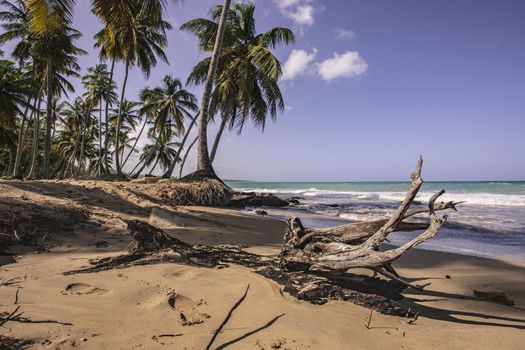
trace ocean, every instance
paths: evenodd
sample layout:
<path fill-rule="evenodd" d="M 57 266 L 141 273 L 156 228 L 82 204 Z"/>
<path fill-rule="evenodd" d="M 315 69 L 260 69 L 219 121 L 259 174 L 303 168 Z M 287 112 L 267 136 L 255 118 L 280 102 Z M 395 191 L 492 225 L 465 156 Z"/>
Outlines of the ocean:
<path fill-rule="evenodd" d="M 420 249 L 425 249 L 494 258 L 516 258 L 525 261 L 525 182 L 494 182 L 425 182 L 416 199 L 420 203 L 413 207 L 426 206 L 431 195 L 442 189 L 447 190 L 440 200 L 464 202 L 458 206 L 458 212 L 447 211 L 448 221 L 440 231 L 437 237 L 419 246 Z M 264 182 L 239 181 L 227 181 L 228 185 L 239 191 L 272 193 L 282 198 L 300 197 L 301 206 L 269 211 L 270 215 L 285 218 L 292 215 L 301 218 L 306 227 L 325 227 L 344 224 L 350 222 L 375 220 L 388 217 L 398 206 L 410 184 L 409 182 Z M 420 232 L 393 233 L 388 239 L 395 245 L 401 244 Z M 417 220 L 428 220 L 428 216 L 422 215 Z M 246 212 L 254 212 L 249 207 Z"/>

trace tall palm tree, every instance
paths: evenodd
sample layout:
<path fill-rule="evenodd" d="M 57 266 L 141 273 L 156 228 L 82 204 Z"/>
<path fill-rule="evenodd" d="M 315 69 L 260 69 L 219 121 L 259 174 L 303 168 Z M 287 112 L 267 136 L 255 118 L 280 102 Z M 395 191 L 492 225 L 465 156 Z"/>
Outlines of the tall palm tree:
<path fill-rule="evenodd" d="M 210 177 L 214 178 L 216 177 L 208 152 L 207 137 L 208 111 L 210 99 L 220 55 L 221 55 L 222 44 L 227 23 L 228 15 L 231 3 L 231 0 L 224 0 L 224 3 L 221 9 L 221 13 L 215 37 L 215 42 L 213 51 L 208 69 L 199 111 L 200 120 L 199 125 L 198 157 L 196 178 L 200 177 L 205 178 Z"/>
<path fill-rule="evenodd" d="M 264 129 L 268 113 L 274 121 L 278 110 L 284 110 L 284 103 L 278 83 L 281 72 L 280 63 L 270 50 L 280 43 L 289 44 L 295 41 L 293 32 L 288 28 L 276 27 L 260 34 L 256 33 L 254 16 L 255 10 L 255 4 L 237 2 L 232 7 L 225 32 L 224 45 L 219 61 L 215 88 L 212 93 L 209 110 L 210 117 L 221 112 L 222 119 L 210 155 L 210 162 L 214 160 L 222 134 L 227 124 L 241 132 L 246 120 L 251 119 L 258 128 Z M 201 18 L 192 20 L 182 25 L 181 29 L 191 32 L 197 36 L 203 49 L 209 49 L 209 44 L 217 31 L 219 17 L 221 12 L 221 7 L 217 6 L 211 12 L 211 20 Z M 206 58 L 195 66 L 188 79 L 188 83 L 199 84 L 205 81 L 211 58 Z"/>
<path fill-rule="evenodd" d="M 29 98 L 31 91 L 31 86 L 26 74 L 20 69 L 15 66 L 14 62 L 4 60 L 0 60 L 0 143 L 8 147 L 9 151 L 9 164 L 5 172 L 13 173 L 17 152 L 16 135 L 15 131 L 17 122 L 17 117 L 23 113 L 21 110 L 29 108 Z"/>
<path fill-rule="evenodd" d="M 43 173 L 44 177 L 48 177 L 50 168 L 51 134 L 53 127 L 51 118 L 52 114 L 53 98 L 58 90 L 54 88 L 56 73 L 64 73 L 68 75 L 77 75 L 76 71 L 80 70 L 77 60 L 77 56 L 87 52 L 75 46 L 74 41 L 78 40 L 81 36 L 80 32 L 68 26 L 62 26 L 58 31 L 45 31 L 36 35 L 35 41 L 32 46 L 33 57 L 38 57 L 42 62 L 44 68 L 46 80 L 46 92 L 47 100 L 44 151 Z"/>
<path fill-rule="evenodd" d="M 144 123 L 148 121 L 153 124 L 151 132 L 168 135 L 179 135 L 184 132 L 184 120 L 187 118 L 192 118 L 191 113 L 197 110 L 196 98 L 193 94 L 182 88 L 183 86 L 179 79 L 166 75 L 163 80 L 163 85 L 152 89 L 144 89 L 141 93 L 141 98 L 143 101 L 142 113 L 146 116 Z M 142 167 L 133 177 L 137 177 L 148 164 L 144 160 L 149 157 L 142 157 L 141 160 L 143 162 Z M 175 155 L 170 158 L 179 159 L 180 145 Z M 172 144 L 169 136 L 164 144 Z M 166 166 L 172 167 L 175 162 Z M 152 147 L 159 145 L 153 144 Z"/>
<path fill-rule="evenodd" d="M 109 116 L 109 127 L 108 131 L 113 144 L 110 143 L 109 147 L 114 146 L 116 150 L 112 153 L 116 158 L 117 148 L 119 158 L 123 158 L 123 155 L 126 148 L 130 148 L 132 147 L 131 143 L 135 141 L 135 138 L 130 138 L 129 135 L 138 127 L 141 116 L 139 108 L 140 103 L 131 101 L 124 100 L 121 107 L 119 103 Z M 120 110 L 121 116 L 118 148 L 116 147 L 117 127 L 117 123 Z"/>
<path fill-rule="evenodd" d="M 107 51 L 119 50 L 114 56 L 125 64 L 125 73 L 121 89 L 120 104 L 121 107 L 124 99 L 129 70 L 134 66 L 138 66 L 148 78 L 152 67 L 157 64 L 157 55 L 162 61 L 168 62 L 163 50 L 167 43 L 166 31 L 171 29 L 171 25 L 162 19 L 162 6 L 165 1 L 143 0 L 136 0 L 109 2 L 98 0 L 94 4 L 94 12 L 106 23 L 105 36 L 109 44 L 107 46 Z M 120 148 L 119 143 L 122 110 L 119 110 L 115 138 L 115 146 L 117 150 Z M 115 155 L 115 163 L 118 176 L 124 176 L 121 168 L 119 151 Z"/>
<path fill-rule="evenodd" d="M 19 64 L 25 66 L 29 76 L 31 76 L 34 84 L 34 93 L 29 96 L 28 101 L 33 100 L 33 108 L 26 108 L 22 117 L 22 122 L 20 125 L 20 131 L 18 135 L 17 149 L 13 173 L 14 178 L 20 177 L 20 163 L 22 158 L 23 146 L 26 132 L 30 129 L 25 127 L 26 121 L 32 118 L 35 112 L 38 99 L 36 95 L 40 96 L 41 91 L 36 85 L 43 87 L 41 73 L 34 61 L 32 64 L 25 64 L 31 57 L 31 47 L 34 40 L 34 34 L 30 29 L 30 13 L 25 1 L 21 0 L 10 1 L 6 0 L 1 0 L 0 4 L 4 10 L 0 12 L 0 18 L 4 32 L 0 36 L 0 44 L 10 41 L 17 40 L 11 55 L 14 58 L 18 60 Z M 27 113 L 31 110 L 31 114 L 28 119 Z"/>
<path fill-rule="evenodd" d="M 157 132 L 167 125 L 171 125 L 175 128 L 174 132 L 177 134 L 184 131 L 184 120 L 187 118 L 192 118 L 192 113 L 198 109 L 195 96 L 181 87 L 184 87 L 179 79 L 166 75 L 163 79 L 163 86 L 152 89 L 144 89 L 141 93 L 141 99 L 143 102 L 142 113 L 146 115 L 143 128 L 147 120 L 152 121 Z"/>
<path fill-rule="evenodd" d="M 88 68 L 88 72 L 82 79 L 82 81 L 86 90 L 84 97 L 90 101 L 94 107 L 98 107 L 99 116 L 98 117 L 98 143 L 99 159 L 103 159 L 103 154 L 102 137 L 103 133 L 102 120 L 103 100 L 112 104 L 116 102 L 117 97 L 114 91 L 114 82 L 110 79 L 106 64 L 97 64 L 96 66 Z M 99 161 L 98 165 L 97 173 L 100 177 L 103 173 L 103 161 Z"/>

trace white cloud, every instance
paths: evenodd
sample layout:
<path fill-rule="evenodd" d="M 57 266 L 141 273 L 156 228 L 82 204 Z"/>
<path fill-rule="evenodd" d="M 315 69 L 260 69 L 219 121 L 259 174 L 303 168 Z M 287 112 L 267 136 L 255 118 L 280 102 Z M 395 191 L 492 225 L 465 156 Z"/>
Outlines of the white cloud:
<path fill-rule="evenodd" d="M 307 73 L 312 64 L 317 52 L 315 47 L 310 54 L 304 50 L 299 50 L 295 49 L 291 52 L 289 57 L 285 63 L 283 67 L 283 71 L 282 80 L 292 80 L 301 75 Z"/>
<path fill-rule="evenodd" d="M 347 51 L 346 53 L 340 54 L 336 52 L 333 57 L 325 60 L 319 63 L 318 70 L 319 76 L 326 81 L 331 81 L 336 78 L 341 77 L 352 77 L 364 74 L 368 70 L 368 65 L 357 51 Z"/>
<path fill-rule="evenodd" d="M 274 2 L 279 9 L 282 15 L 290 19 L 297 24 L 301 26 L 309 26 L 313 25 L 315 21 L 314 17 L 315 9 L 313 5 L 311 4 L 312 0 L 274 0 Z"/>
<path fill-rule="evenodd" d="M 335 38 L 339 39 L 350 40 L 354 39 L 355 37 L 355 32 L 352 30 L 347 30 L 342 28 L 338 28 L 334 30 Z"/>

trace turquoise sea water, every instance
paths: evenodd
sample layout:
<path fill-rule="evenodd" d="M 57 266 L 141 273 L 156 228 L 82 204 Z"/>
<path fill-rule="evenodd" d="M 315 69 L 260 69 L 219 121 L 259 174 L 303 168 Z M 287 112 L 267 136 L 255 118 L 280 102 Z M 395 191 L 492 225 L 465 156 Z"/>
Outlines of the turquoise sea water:
<path fill-rule="evenodd" d="M 525 181 L 517 182 L 489 181 L 485 182 L 425 182 L 416 200 L 421 203 L 416 206 L 425 206 L 432 194 L 441 189 L 446 189 L 446 193 L 441 198 L 445 201 L 452 200 L 465 202 L 458 206 L 459 211 L 449 213 L 449 219 L 437 238 L 424 244 L 421 248 L 492 257 L 511 257 L 525 259 Z M 308 215 L 308 225 L 319 227 L 328 226 L 347 221 L 369 221 L 389 216 L 402 199 L 410 183 L 406 182 L 268 182 L 228 181 L 229 185 L 238 190 L 273 193 L 283 198 L 292 197 L 302 197 L 300 206 L 292 211 L 299 209 L 304 213 L 315 213 L 315 216 Z M 399 244 L 418 233 L 393 234 L 392 241 Z M 429 220 L 423 216 L 418 220 Z M 297 213 L 289 213 L 301 217 Z"/>

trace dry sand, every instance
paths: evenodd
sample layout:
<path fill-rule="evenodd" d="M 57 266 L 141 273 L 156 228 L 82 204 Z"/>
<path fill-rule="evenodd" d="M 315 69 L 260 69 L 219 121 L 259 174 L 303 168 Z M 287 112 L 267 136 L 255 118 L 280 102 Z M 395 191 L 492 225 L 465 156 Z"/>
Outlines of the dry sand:
<path fill-rule="evenodd" d="M 122 219 L 141 218 L 190 243 L 211 244 L 225 243 L 246 244 L 248 250 L 263 254 L 277 254 L 284 230 L 284 223 L 273 219 L 249 216 L 233 210 L 202 208 L 170 208 L 157 201 L 147 185 L 71 181 L 67 182 L 0 182 L 0 210 L 54 208 L 57 216 L 68 215 L 66 208 L 77 207 L 89 211 L 89 217 L 65 234 L 54 233 L 52 221 L 45 241 L 49 252 L 27 252 L 12 262 L 9 257 L 2 258 L 0 296 L 0 312 L 12 312 L 18 305 L 25 318 L 33 320 L 53 320 L 70 324 L 8 322 L 0 330 L 0 334 L 13 338 L 31 340 L 30 349 L 204 349 L 214 330 L 250 283 L 247 296 L 211 348 L 244 349 L 525 349 L 525 263 L 493 260 L 419 250 L 413 250 L 394 264 L 401 274 L 420 284 L 432 282 L 424 291 L 405 290 L 406 306 L 420 311 L 420 317 L 411 324 L 404 318 L 381 315 L 373 312 L 369 328 L 365 327 L 371 314 L 370 310 L 345 302 L 331 302 L 320 306 L 297 300 L 282 292 L 277 284 L 245 268 L 236 266 L 220 269 L 197 268 L 173 264 L 150 265 L 88 274 L 64 276 L 62 272 L 87 265 L 88 259 L 122 253 L 130 239 Z M 516 304 L 512 307 L 479 300 L 473 296 L 472 289 L 504 291 Z"/>

